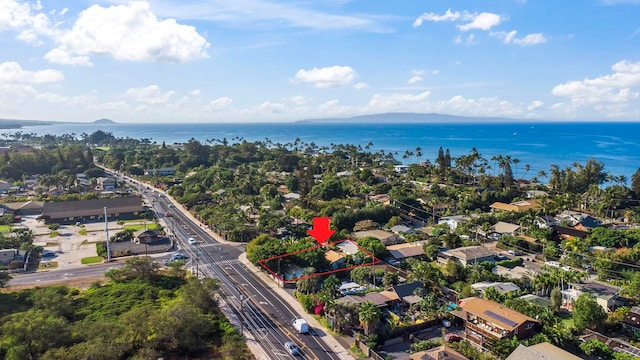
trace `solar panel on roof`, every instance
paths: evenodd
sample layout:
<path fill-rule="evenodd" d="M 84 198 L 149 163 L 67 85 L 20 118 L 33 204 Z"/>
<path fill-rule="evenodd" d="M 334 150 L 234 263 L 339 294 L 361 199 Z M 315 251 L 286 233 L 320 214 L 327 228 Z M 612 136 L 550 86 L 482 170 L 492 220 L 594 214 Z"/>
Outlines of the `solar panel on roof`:
<path fill-rule="evenodd" d="M 488 316 L 505 324 L 512 327 L 517 325 L 517 322 L 513 321 L 493 312 L 489 310 L 485 310 L 483 313 Z"/>

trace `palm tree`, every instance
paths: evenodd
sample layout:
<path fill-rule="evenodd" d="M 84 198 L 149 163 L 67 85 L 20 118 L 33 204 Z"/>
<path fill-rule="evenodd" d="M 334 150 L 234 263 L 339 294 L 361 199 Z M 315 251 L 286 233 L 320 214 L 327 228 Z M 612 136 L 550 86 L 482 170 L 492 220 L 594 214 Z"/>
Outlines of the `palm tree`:
<path fill-rule="evenodd" d="M 301 278 L 296 282 L 296 288 L 299 292 L 307 294 L 314 292 L 317 287 L 318 283 L 318 278 L 319 277 L 315 276 L 316 269 L 312 267 L 305 267 L 303 271 Z"/>
<path fill-rule="evenodd" d="M 379 308 L 371 301 L 367 301 L 360 306 L 358 318 L 361 325 L 366 335 L 368 335 L 377 327 L 380 322 L 381 318 L 381 313 Z"/>

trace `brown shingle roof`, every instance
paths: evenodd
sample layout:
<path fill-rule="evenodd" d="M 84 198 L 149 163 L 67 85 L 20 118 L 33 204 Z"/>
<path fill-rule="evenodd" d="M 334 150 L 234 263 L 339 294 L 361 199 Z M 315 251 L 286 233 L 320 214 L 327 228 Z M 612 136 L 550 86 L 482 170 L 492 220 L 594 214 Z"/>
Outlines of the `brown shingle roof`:
<path fill-rule="evenodd" d="M 502 305 L 496 302 L 476 297 L 461 299 L 458 305 L 467 312 L 485 320 L 490 323 L 497 325 L 502 328 L 511 331 L 527 321 L 538 322 L 537 320 Z"/>

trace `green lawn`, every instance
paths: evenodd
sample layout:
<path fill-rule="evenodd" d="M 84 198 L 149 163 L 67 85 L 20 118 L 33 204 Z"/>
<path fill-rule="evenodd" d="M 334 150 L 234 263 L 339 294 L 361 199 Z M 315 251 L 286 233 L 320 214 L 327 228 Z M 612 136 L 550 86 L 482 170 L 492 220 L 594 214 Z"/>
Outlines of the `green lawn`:
<path fill-rule="evenodd" d="M 144 221 L 150 222 L 150 220 L 143 218 L 139 218 L 141 219 L 122 220 L 118 220 L 118 222 L 129 223 L 136 223 L 141 222 L 139 223 L 146 222 Z"/>
<path fill-rule="evenodd" d="M 101 263 L 103 260 L 104 259 L 100 256 L 92 256 L 94 257 L 90 257 L 82 258 L 81 261 L 82 264 L 90 264 Z"/>
<path fill-rule="evenodd" d="M 145 226 L 147 230 L 155 230 L 160 228 L 161 227 L 157 224 L 153 223 L 149 223 L 145 225 L 144 224 L 129 225 L 125 225 L 125 229 L 131 229 L 135 231 L 140 231 L 145 229 Z"/>
<path fill-rule="evenodd" d="M 10 232 L 12 228 L 11 225 L 0 225 L 0 232 L 4 233 L 6 232 Z"/>

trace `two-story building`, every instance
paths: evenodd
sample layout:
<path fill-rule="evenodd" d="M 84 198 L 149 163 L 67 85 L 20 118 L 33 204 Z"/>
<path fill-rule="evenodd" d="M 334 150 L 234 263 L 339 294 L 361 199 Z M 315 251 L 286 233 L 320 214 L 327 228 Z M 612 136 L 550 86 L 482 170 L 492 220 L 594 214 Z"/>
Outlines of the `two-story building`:
<path fill-rule="evenodd" d="M 457 305 L 463 310 L 457 310 L 451 311 L 454 315 L 463 318 L 465 325 L 465 333 L 468 340 L 482 345 L 488 339 L 492 339 L 496 340 L 515 337 L 519 339 L 527 338 L 537 333 L 540 326 L 539 321 L 512 309 L 506 307 L 496 302 L 476 297 L 461 299 Z"/>

